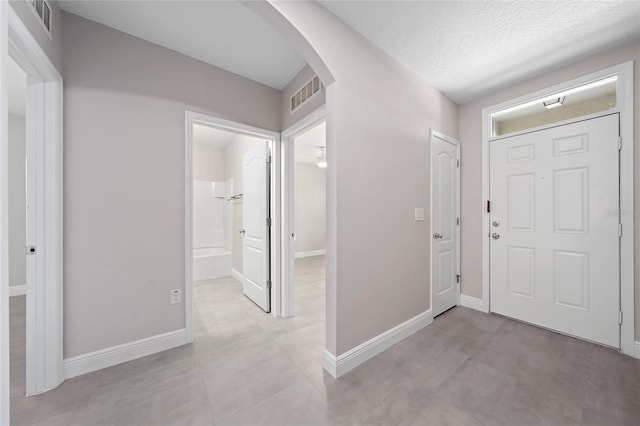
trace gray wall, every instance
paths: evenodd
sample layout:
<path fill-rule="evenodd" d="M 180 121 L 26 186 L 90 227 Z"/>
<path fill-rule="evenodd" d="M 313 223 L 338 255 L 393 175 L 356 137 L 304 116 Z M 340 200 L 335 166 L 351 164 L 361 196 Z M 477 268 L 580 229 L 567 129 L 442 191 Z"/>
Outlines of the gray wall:
<path fill-rule="evenodd" d="M 326 236 L 326 169 L 322 169 L 313 164 L 303 163 L 295 163 L 294 177 L 295 231 L 296 235 L 295 244 L 295 253 L 321 250 L 325 250 Z"/>
<path fill-rule="evenodd" d="M 38 20 L 38 16 L 35 14 L 27 0 L 10 0 L 9 3 L 12 7 L 56 68 L 60 71 L 62 70 L 62 32 L 61 13 L 57 1 L 53 0 L 48 0 L 51 7 L 51 39 L 49 39 Z"/>
<path fill-rule="evenodd" d="M 25 254 L 26 238 L 26 179 L 25 175 L 26 169 L 26 139 L 25 116 L 9 114 L 8 127 L 8 155 L 9 211 L 9 286 L 26 285 L 26 258 Z"/>
<path fill-rule="evenodd" d="M 459 129 L 461 148 L 461 219 L 461 255 L 462 293 L 478 298 L 482 298 L 482 267 L 480 254 L 482 249 L 481 227 L 483 203 L 482 197 L 481 158 L 482 124 L 481 119 L 482 109 L 536 91 L 630 60 L 636 60 L 634 70 L 634 168 L 636 172 L 634 178 L 634 201 L 636 209 L 640 202 L 640 164 L 640 144 L 638 134 L 640 130 L 640 67 L 637 63 L 640 59 L 640 43 L 636 42 L 600 53 L 591 57 L 496 92 L 491 95 L 466 104 L 460 107 Z M 640 339 L 640 249 L 640 215 L 635 214 L 635 231 L 635 321 L 636 339 Z"/>
<path fill-rule="evenodd" d="M 434 128 L 456 138 L 458 131 L 458 106 L 315 2 L 274 2 L 269 4 L 251 3 L 250 7 L 274 24 L 298 47 L 305 58 L 326 79 L 332 77 L 336 80 L 326 88 L 328 169 L 327 174 L 327 351 L 339 355 L 429 309 L 430 305 L 428 230 L 428 221 L 414 222 L 414 207 L 423 207 L 429 212 L 429 129 Z M 385 208 L 376 208 L 383 199 Z"/>
<path fill-rule="evenodd" d="M 310 66 L 306 65 L 287 85 L 282 91 L 281 110 L 282 121 L 280 129 L 285 130 L 310 113 L 325 104 L 326 94 L 324 86 L 322 87 L 321 92 L 291 114 L 290 109 L 290 98 L 307 82 L 316 74 Z"/>
<path fill-rule="evenodd" d="M 169 290 L 184 287 L 184 114 L 187 109 L 277 131 L 280 127 L 280 92 L 276 90 L 82 18 L 63 13 L 64 131 L 64 232 L 65 262 L 64 357 L 71 357 L 185 327 L 184 304 L 169 305 Z"/>

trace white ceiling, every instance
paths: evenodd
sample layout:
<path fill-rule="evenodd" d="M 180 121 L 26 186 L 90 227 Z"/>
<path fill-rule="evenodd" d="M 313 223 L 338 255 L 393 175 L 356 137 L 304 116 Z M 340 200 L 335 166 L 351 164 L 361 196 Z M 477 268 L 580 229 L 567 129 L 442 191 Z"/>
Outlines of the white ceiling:
<path fill-rule="evenodd" d="M 214 148 L 224 149 L 230 143 L 236 140 L 239 136 L 238 134 L 198 124 L 194 124 L 193 129 L 193 143 L 199 145 L 203 145 Z"/>
<path fill-rule="evenodd" d="M 640 1 L 528 1 L 509 0 L 505 1 L 319 1 L 323 6 L 458 103 L 465 103 L 497 89 L 602 50 L 640 37 Z M 304 65 L 304 61 L 284 37 L 252 11 L 236 1 L 75 1 L 63 0 L 59 2 L 63 9 L 278 89 L 284 87 Z"/>
<path fill-rule="evenodd" d="M 10 114 L 25 116 L 26 91 L 27 85 L 27 74 L 9 57 L 8 76 L 9 85 L 8 94 L 8 109 Z"/>
<path fill-rule="evenodd" d="M 301 163 L 316 164 L 321 153 L 320 147 L 326 147 L 326 123 L 322 122 L 294 139 L 295 147 L 294 158 L 296 163 Z"/>
<path fill-rule="evenodd" d="M 248 8 L 235 1 L 79 1 L 61 0 L 60 7 L 64 10 L 216 66 L 277 89 L 282 89 L 305 66 L 305 61 L 274 28 Z"/>
<path fill-rule="evenodd" d="M 458 103 L 464 103 L 501 87 L 586 56 L 604 48 L 640 38 L 640 1 L 320 1 L 322 5 L 346 23 L 420 75 L 428 82 Z"/>

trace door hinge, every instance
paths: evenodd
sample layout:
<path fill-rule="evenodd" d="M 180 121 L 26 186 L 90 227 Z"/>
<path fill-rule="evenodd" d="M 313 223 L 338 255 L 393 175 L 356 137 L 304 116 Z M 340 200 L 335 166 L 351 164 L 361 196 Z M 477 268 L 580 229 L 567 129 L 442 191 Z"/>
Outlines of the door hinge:
<path fill-rule="evenodd" d="M 461 282 L 461 276 L 462 275 L 458 274 L 456 276 L 456 282 L 459 283 Z"/>
<path fill-rule="evenodd" d="M 486 205 L 486 209 L 487 213 L 490 213 L 491 211 L 490 206 L 491 208 L 490 201 L 491 200 L 487 200 Z"/>
<path fill-rule="evenodd" d="M 269 280 L 267 282 L 267 288 L 270 292 L 272 286 L 272 282 L 273 281 Z"/>
<path fill-rule="evenodd" d="M 456 222 L 459 227 L 460 223 L 460 218 L 458 217 L 457 216 L 456 221 Z"/>
<path fill-rule="evenodd" d="M 623 321 L 623 312 L 621 311 L 619 311 L 619 325 L 622 325 Z"/>
<path fill-rule="evenodd" d="M 35 255 L 37 250 L 36 247 L 37 246 L 26 246 L 25 250 L 25 254 L 28 255 Z"/>
<path fill-rule="evenodd" d="M 618 237 L 622 237 L 622 224 L 618 224 Z"/>
<path fill-rule="evenodd" d="M 618 137 L 618 150 L 621 150 L 622 148 L 622 138 L 620 137 Z"/>
<path fill-rule="evenodd" d="M 272 223 L 272 221 L 270 217 L 268 218 L 267 219 L 267 226 L 268 226 L 270 227 Z"/>
<path fill-rule="evenodd" d="M 458 169 L 460 166 L 460 160 L 458 159 L 456 160 L 457 164 L 456 162 L 457 166 Z"/>
<path fill-rule="evenodd" d="M 266 162 L 267 164 L 271 164 L 272 159 L 271 155 L 268 155 L 266 158 Z"/>

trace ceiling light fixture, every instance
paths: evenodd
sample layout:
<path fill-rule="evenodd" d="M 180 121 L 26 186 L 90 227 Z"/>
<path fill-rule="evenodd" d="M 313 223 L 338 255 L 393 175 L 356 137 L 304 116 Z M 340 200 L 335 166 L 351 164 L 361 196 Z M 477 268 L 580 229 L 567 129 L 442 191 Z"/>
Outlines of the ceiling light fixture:
<path fill-rule="evenodd" d="M 558 97 L 551 100 L 545 101 L 543 101 L 543 106 L 544 104 L 545 108 L 550 109 L 558 107 L 562 105 L 564 105 L 563 104 L 565 100 L 565 96 L 561 96 L 563 97 Z"/>
<path fill-rule="evenodd" d="M 319 147 L 321 152 L 320 156 L 318 157 L 317 166 L 320 168 L 327 168 L 326 152 L 326 148 L 324 147 Z"/>

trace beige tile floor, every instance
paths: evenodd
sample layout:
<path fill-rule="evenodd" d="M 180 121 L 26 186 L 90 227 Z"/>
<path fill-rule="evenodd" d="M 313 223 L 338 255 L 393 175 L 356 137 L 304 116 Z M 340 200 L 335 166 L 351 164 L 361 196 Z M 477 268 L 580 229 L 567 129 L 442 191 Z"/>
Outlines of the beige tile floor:
<path fill-rule="evenodd" d="M 242 295 L 239 283 L 229 278 L 199 282 L 194 287 L 194 321 L 195 343 L 66 381 L 56 390 L 32 398 L 24 398 L 24 297 L 11 298 L 12 424 L 65 425 L 307 425 L 338 424 L 397 425 L 640 425 L 640 361 L 601 347 L 510 320 L 457 307 L 436 319 L 434 323 L 335 381 L 322 370 L 320 359 L 324 344 L 324 259 L 320 257 L 297 260 L 297 316 L 288 320 L 268 317 Z"/>

